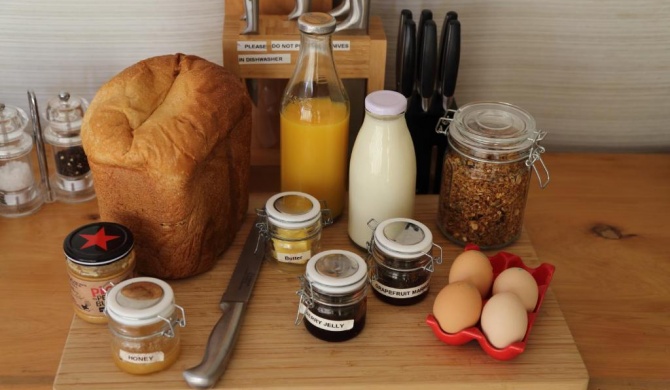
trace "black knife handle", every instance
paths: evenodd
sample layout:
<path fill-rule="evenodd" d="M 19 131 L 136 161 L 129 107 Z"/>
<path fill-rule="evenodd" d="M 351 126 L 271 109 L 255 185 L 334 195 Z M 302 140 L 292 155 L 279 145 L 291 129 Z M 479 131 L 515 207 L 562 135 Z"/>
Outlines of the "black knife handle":
<path fill-rule="evenodd" d="M 401 65 L 403 59 L 404 53 L 404 43 L 405 37 L 404 33 L 405 29 L 405 20 L 412 20 L 412 12 L 407 9 L 403 9 L 400 14 L 398 32 L 396 50 L 396 91 L 401 92 L 401 82 L 402 78 Z"/>
<path fill-rule="evenodd" d="M 461 27 L 459 20 L 451 20 L 448 22 L 447 43 L 443 66 L 442 91 L 442 95 L 446 97 L 450 97 L 454 95 L 458 73 L 460 58 Z"/>
<path fill-rule="evenodd" d="M 425 21 L 421 47 L 422 49 L 420 54 L 422 58 L 419 70 L 419 93 L 424 98 L 431 98 L 434 92 L 437 66 L 437 28 L 435 22 L 431 19 Z"/>
<path fill-rule="evenodd" d="M 457 12 L 453 11 L 448 11 L 445 16 L 442 27 L 441 32 L 441 36 L 439 46 L 440 49 L 438 63 L 440 67 L 440 71 L 438 74 L 438 85 L 441 93 L 442 84 L 443 80 L 444 58 L 445 55 L 448 36 L 448 25 L 450 20 L 457 20 L 458 16 Z"/>
<path fill-rule="evenodd" d="M 413 20 L 409 19 L 404 22 L 404 31 L 403 35 L 404 39 L 402 57 L 400 65 L 396 71 L 400 73 L 400 85 L 398 91 L 408 98 L 411 96 L 414 90 L 415 67 L 416 49 L 416 24 Z"/>
<path fill-rule="evenodd" d="M 197 389 L 205 389 L 213 387 L 225 371 L 231 355 L 239 336 L 240 324 L 246 309 L 246 304 L 242 302 L 221 303 L 223 314 L 214 327 L 209 337 L 205 352 L 204 358 L 200 364 L 184 371 L 183 376 L 190 387 Z"/>

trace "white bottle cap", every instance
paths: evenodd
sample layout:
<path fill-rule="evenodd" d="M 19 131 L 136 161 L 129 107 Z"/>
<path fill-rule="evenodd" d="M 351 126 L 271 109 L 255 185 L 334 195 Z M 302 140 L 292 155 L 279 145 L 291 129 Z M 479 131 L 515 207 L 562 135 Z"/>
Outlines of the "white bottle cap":
<path fill-rule="evenodd" d="M 389 90 L 381 90 L 370 93 L 365 100 L 365 107 L 367 111 L 377 115 L 399 115 L 406 111 L 407 104 L 407 100 L 404 95 L 403 95 L 398 92 Z"/>

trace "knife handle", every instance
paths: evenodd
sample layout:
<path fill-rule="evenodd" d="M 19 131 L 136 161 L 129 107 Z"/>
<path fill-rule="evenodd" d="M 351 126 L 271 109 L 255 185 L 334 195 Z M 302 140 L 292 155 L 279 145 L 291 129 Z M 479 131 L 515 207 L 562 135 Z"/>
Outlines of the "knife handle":
<path fill-rule="evenodd" d="M 223 313 L 221 317 L 213 328 L 208 340 L 203 360 L 200 364 L 184 371 L 183 376 L 190 387 L 197 389 L 206 389 L 214 386 L 225 370 L 239 335 L 240 323 L 246 309 L 246 304 L 243 302 L 223 302 L 221 306 Z"/>

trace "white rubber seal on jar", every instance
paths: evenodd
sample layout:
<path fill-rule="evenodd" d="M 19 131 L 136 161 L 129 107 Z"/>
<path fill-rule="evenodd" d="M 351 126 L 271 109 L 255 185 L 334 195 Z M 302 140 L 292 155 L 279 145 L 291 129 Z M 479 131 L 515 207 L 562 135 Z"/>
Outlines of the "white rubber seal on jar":
<path fill-rule="evenodd" d="M 146 277 L 139 277 L 126 280 L 114 286 L 111 290 L 106 293 L 106 298 L 105 309 L 108 316 L 114 321 L 124 325 L 137 327 L 154 324 L 169 318 L 175 309 L 174 294 L 172 288 L 165 282 L 156 278 Z M 144 299 L 138 300 L 126 297 L 122 293 L 125 287 L 139 283 L 146 283 L 155 285 L 162 289 L 162 294 L 158 297 L 152 300 L 148 300 Z"/>
<path fill-rule="evenodd" d="M 384 253 L 395 258 L 408 259 L 416 258 L 426 254 L 430 251 L 433 244 L 433 237 L 429 228 L 425 225 L 418 221 L 406 218 L 393 218 L 382 221 L 374 230 L 374 241 L 378 248 Z M 394 237 L 390 238 L 387 234 L 386 229 L 394 224 L 401 227 L 404 223 L 404 227 L 403 231 L 398 231 Z M 409 237 L 406 233 L 411 225 L 415 226 L 420 230 L 416 231 L 409 231 Z M 405 240 L 401 239 L 404 233 Z M 413 243 L 404 243 L 408 241 Z"/>
<path fill-rule="evenodd" d="M 268 218 L 272 224 L 281 228 L 290 229 L 300 229 L 308 227 L 317 222 L 321 217 L 321 206 L 318 200 L 311 195 L 301 192 L 289 191 L 291 192 L 284 192 L 273 195 L 266 203 L 265 209 Z M 311 203 L 311 207 L 303 213 L 288 213 L 277 208 L 277 202 L 281 199 L 289 196 L 293 196 L 305 198 Z"/>
<path fill-rule="evenodd" d="M 306 266 L 305 277 L 312 287 L 322 293 L 341 295 L 351 293 L 360 289 L 367 283 L 367 265 L 361 256 L 349 251 L 343 250 L 327 250 L 319 253 L 313 256 L 308 262 Z M 345 277 L 340 277 L 332 276 L 319 271 L 324 268 L 319 265 L 333 258 L 340 259 L 344 258 L 348 259 L 348 264 L 344 264 L 351 267 L 351 272 L 347 272 Z M 331 270 L 335 272 L 344 270 L 341 264 L 334 263 L 335 269 Z"/>

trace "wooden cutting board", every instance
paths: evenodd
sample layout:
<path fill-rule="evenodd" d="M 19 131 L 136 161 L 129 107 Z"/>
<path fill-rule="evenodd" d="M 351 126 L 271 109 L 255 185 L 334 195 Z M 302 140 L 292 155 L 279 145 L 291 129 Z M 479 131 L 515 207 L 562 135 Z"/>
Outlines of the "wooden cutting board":
<path fill-rule="evenodd" d="M 444 263 L 436 267 L 431 283 L 430 295 L 421 303 L 407 307 L 391 306 L 380 301 L 371 293 L 369 297 L 366 326 L 359 336 L 344 343 L 330 343 L 314 338 L 301 326 L 294 326 L 297 308 L 298 272 L 293 274 L 277 269 L 268 261 L 263 266 L 241 329 L 239 340 L 227 370 L 215 388 L 252 388 L 293 389 L 297 388 L 406 389 L 410 388 L 431 389 L 587 389 L 588 374 L 553 292 L 549 289 L 524 353 L 510 361 L 497 361 L 487 355 L 475 341 L 459 346 L 449 346 L 439 341 L 425 323 L 436 294 L 447 282 L 448 271 L 453 259 L 463 250 L 444 239 L 436 225 L 437 196 L 417 196 L 416 218 L 432 229 L 435 243 L 443 247 Z M 231 247 L 224 254 L 214 269 L 205 274 L 182 281 L 171 281 L 177 302 L 186 309 L 187 325 L 182 332 L 182 352 L 178 361 L 167 371 L 145 376 L 135 376 L 119 371 L 112 362 L 107 326 L 89 324 L 74 317 L 54 385 L 54 389 L 161 389 L 188 388 L 182 377 L 182 371 L 201 362 L 209 334 L 220 315 L 218 304 L 254 218 L 250 214 Z M 346 249 L 365 254 L 348 240 L 346 216 L 323 231 L 322 249 Z M 519 255 L 530 267 L 540 264 L 525 230 L 518 242 L 504 250 Z M 262 205 L 267 197 L 257 196 L 251 199 L 252 206 Z"/>

